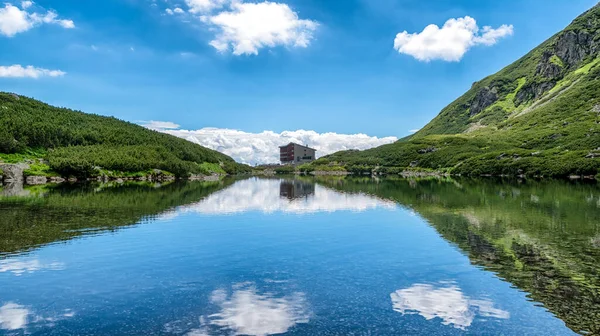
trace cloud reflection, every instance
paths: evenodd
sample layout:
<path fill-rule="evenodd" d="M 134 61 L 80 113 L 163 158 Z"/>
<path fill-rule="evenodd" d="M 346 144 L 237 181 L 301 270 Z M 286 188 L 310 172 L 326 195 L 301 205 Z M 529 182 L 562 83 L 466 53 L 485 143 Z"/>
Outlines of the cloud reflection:
<path fill-rule="evenodd" d="M 499 309 L 493 307 L 493 302 L 489 300 L 473 300 L 463 294 L 460 288 L 454 285 L 435 287 L 428 284 L 416 284 L 408 288 L 399 290 L 390 295 L 394 310 L 402 314 L 418 314 L 422 316 L 427 320 L 438 318 L 442 319 L 442 324 L 447 325 L 452 325 L 456 328 L 464 330 L 471 325 L 476 315 L 504 319 L 508 319 L 510 316 L 509 312 Z"/>
<path fill-rule="evenodd" d="M 23 306 L 10 302 L 0 307 L 0 329 L 7 330 L 15 330 L 24 328 L 28 322 L 28 317 L 30 313 L 28 309 Z"/>
<path fill-rule="evenodd" d="M 41 270 L 64 270 L 65 266 L 63 263 L 56 262 L 50 263 L 43 263 L 37 259 L 8 259 L 4 260 L 0 260 L 0 273 L 10 272 L 17 276 L 20 276 L 26 273 L 32 273 Z"/>
<path fill-rule="evenodd" d="M 220 329 L 213 334 L 222 334 L 223 328 L 236 335 L 247 335 L 260 336 L 284 333 L 297 324 L 308 323 L 311 315 L 304 294 L 297 292 L 283 296 L 272 293 L 260 293 L 254 284 L 247 283 L 234 286 L 231 293 L 223 289 L 213 291 L 210 302 L 219 308 L 219 312 L 208 316 L 200 317 L 201 327 L 190 331 L 187 336 L 209 335 L 212 328 Z"/>
<path fill-rule="evenodd" d="M 231 187 L 212 194 L 199 203 L 178 209 L 177 212 L 194 212 L 213 215 L 239 213 L 251 211 L 259 211 L 265 213 L 283 212 L 287 213 L 302 214 L 322 212 L 349 211 L 355 211 L 359 212 L 377 208 L 396 209 L 395 203 L 364 194 L 351 194 L 338 192 L 310 182 L 299 183 L 295 180 L 262 179 L 253 178 L 236 182 Z M 296 189 L 291 190 L 295 183 Z M 307 184 L 315 187 L 308 188 Z"/>
<path fill-rule="evenodd" d="M 58 321 L 75 316 L 75 312 L 70 309 L 66 309 L 58 315 L 51 316 L 37 315 L 28 308 L 22 305 L 13 302 L 9 302 L 0 307 L 0 330 L 14 330 L 25 329 L 32 325 L 37 325 L 45 327 L 52 327 Z"/>

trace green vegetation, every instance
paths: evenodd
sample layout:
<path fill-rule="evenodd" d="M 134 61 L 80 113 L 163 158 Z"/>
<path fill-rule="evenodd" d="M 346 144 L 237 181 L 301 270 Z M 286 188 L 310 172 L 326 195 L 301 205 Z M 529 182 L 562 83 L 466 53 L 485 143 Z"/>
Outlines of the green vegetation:
<path fill-rule="evenodd" d="M 30 168 L 24 171 L 24 175 L 27 176 L 42 176 L 47 177 L 60 176 L 60 175 L 52 170 L 50 166 L 44 163 L 38 163 L 29 164 Z"/>
<path fill-rule="evenodd" d="M 7 163 L 26 162 L 40 158 L 46 159 L 51 170 L 65 176 L 87 177 L 100 175 L 103 170 L 126 172 L 140 172 L 152 169 L 159 169 L 183 177 L 193 174 L 226 173 L 233 174 L 250 171 L 249 167 L 235 163 L 230 157 L 179 138 L 147 129 L 143 127 L 114 118 L 88 114 L 64 108 L 53 107 L 33 99 L 6 93 L 0 93 L 0 156 L 0 160 Z M 52 174 L 45 166 L 29 169 Z"/>
<path fill-rule="evenodd" d="M 0 238 L 0 259 L 3 254 L 27 251 L 45 244 L 69 240 L 81 236 L 108 230 L 115 230 L 135 224 L 179 206 L 195 203 L 214 192 L 231 185 L 235 180 L 230 178 L 215 182 L 176 182 L 169 184 L 158 184 L 146 182 L 135 182 L 100 184 L 80 184 L 75 187 L 68 185 L 48 185 L 27 187 L 26 190 L 30 197 L 0 197 L 0 230 L 2 234 Z"/>
<path fill-rule="evenodd" d="M 471 175 L 515 175 L 520 174 L 553 177 L 562 177 L 570 175 L 597 175 L 600 168 L 600 80 L 600 59 L 594 53 L 594 41 L 600 40 L 600 6 L 596 6 L 578 18 L 568 27 L 545 42 L 517 61 L 493 75 L 473 84 L 472 88 L 441 111 L 442 112 L 420 131 L 395 143 L 364 151 L 347 151 L 335 153 L 318 160 L 313 165 L 335 164 L 349 171 L 401 171 L 407 167 L 417 167 L 437 170 L 444 169 L 454 174 Z M 568 50 L 578 50 L 581 56 L 576 57 Z M 572 38 L 572 34 L 579 34 L 580 39 Z"/>

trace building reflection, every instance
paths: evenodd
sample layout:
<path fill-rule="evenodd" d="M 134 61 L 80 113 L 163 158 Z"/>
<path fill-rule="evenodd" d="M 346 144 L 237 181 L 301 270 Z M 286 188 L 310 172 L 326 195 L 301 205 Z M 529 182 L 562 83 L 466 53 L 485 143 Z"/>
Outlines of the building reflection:
<path fill-rule="evenodd" d="M 291 179 L 289 180 L 281 180 L 280 185 L 280 197 L 285 198 L 292 200 L 304 198 L 308 198 L 310 196 L 314 196 L 315 192 L 315 183 L 310 183 L 295 179 Z"/>

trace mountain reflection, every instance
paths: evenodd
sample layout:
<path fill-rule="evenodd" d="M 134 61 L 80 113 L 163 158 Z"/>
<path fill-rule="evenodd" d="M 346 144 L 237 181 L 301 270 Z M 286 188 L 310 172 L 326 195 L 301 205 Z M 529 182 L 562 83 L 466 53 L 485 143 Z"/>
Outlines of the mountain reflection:
<path fill-rule="evenodd" d="M 179 213 L 192 212 L 207 214 L 229 214 L 256 211 L 267 213 L 283 212 L 287 213 L 302 214 L 322 212 L 349 211 L 359 212 L 377 208 L 395 209 L 397 205 L 393 202 L 362 193 L 346 193 L 327 188 L 313 182 L 293 179 L 271 179 L 253 178 L 239 181 L 227 188 L 212 194 L 196 204 L 182 207 L 175 211 Z"/>
<path fill-rule="evenodd" d="M 600 334 L 600 225 L 600 188 L 594 183 L 572 183 L 564 181 L 528 181 L 455 179 L 427 179 L 423 180 L 385 179 L 375 182 L 371 179 L 349 178 L 335 183 L 324 180 L 318 182 L 344 192 L 362 192 L 394 201 L 414 211 L 436 229 L 443 238 L 459 247 L 470 259 L 471 263 L 493 272 L 503 279 L 527 293 L 530 299 L 541 303 L 576 333 Z M 410 308 L 427 312 L 427 316 L 434 316 L 426 309 Z M 455 325 L 464 325 L 463 321 Z M 449 316 L 444 321 L 451 321 Z"/>
<path fill-rule="evenodd" d="M 463 330 L 470 326 L 477 315 L 496 318 L 505 319 L 509 318 L 510 314 L 506 311 L 499 309 L 493 307 L 493 303 L 488 300 L 473 300 L 463 294 L 461 290 L 455 285 L 440 286 L 436 287 L 428 284 L 416 284 L 408 288 L 399 290 L 390 295 L 394 311 L 404 314 L 418 314 L 429 320 L 436 318 L 442 319 L 442 324 L 446 325 L 450 325 Z"/>

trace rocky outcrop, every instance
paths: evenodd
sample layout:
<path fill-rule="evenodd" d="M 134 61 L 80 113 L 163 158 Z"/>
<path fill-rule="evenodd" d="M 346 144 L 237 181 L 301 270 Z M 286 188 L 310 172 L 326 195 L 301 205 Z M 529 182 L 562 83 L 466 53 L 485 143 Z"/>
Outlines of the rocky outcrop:
<path fill-rule="evenodd" d="M 5 183 L 23 183 L 23 178 L 24 180 L 23 174 L 24 170 L 29 169 L 29 165 L 21 163 L 19 164 L 6 164 L 0 163 L 0 168 L 3 172 L 3 178 Z"/>
<path fill-rule="evenodd" d="M 470 116 L 473 116 L 479 113 L 488 107 L 494 104 L 499 99 L 497 87 L 485 87 L 479 91 L 471 103 L 470 110 Z"/>
<path fill-rule="evenodd" d="M 558 64 L 552 60 L 554 54 L 548 51 L 543 53 L 542 58 L 536 69 L 536 75 L 540 75 L 546 78 L 555 79 L 560 77 L 563 69 L 560 64 Z"/>
<path fill-rule="evenodd" d="M 588 56 L 597 52 L 597 43 L 593 41 L 592 35 L 586 31 L 568 31 L 559 36 L 555 45 L 555 51 L 557 56 L 566 64 L 570 67 L 577 65 Z"/>
<path fill-rule="evenodd" d="M 516 95 L 515 99 L 515 103 L 517 106 L 525 102 L 532 100 L 536 100 L 540 98 L 543 94 L 550 90 L 556 85 L 556 81 L 553 80 L 545 82 L 538 82 L 528 83 L 523 86 Z"/>

